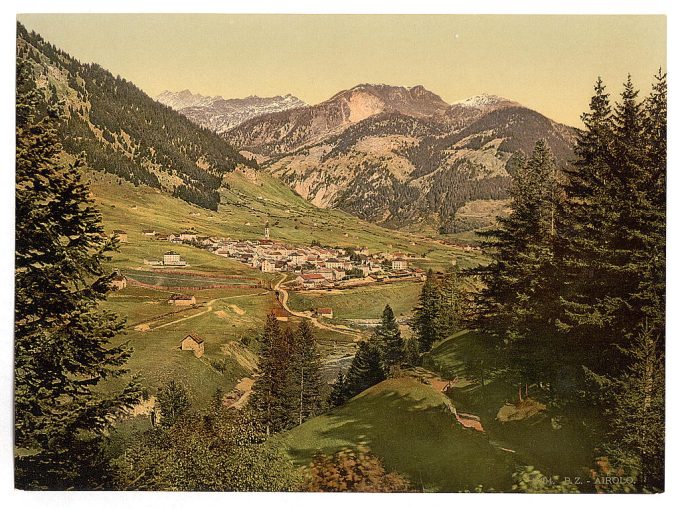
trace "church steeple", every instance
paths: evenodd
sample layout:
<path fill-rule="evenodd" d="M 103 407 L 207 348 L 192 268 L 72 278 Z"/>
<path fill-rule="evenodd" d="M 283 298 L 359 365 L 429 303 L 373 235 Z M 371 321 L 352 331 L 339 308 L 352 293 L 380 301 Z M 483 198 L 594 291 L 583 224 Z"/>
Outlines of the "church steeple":
<path fill-rule="evenodd" d="M 270 237 L 270 230 L 269 221 L 267 221 L 265 225 L 264 231 L 264 235 L 265 239 L 269 239 Z"/>

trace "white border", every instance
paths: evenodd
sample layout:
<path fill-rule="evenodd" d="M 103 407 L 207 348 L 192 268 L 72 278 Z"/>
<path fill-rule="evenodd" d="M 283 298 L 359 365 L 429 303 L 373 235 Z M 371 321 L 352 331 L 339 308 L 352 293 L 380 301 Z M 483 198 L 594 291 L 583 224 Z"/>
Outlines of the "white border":
<path fill-rule="evenodd" d="M 253 508 L 258 507 L 306 507 L 345 508 L 349 505 L 389 504 L 396 508 L 430 504 L 443 507 L 459 504 L 504 506 L 515 502 L 527 507 L 615 504 L 619 507 L 636 507 L 641 504 L 669 504 L 680 492 L 674 476 L 678 475 L 678 377 L 673 368 L 678 359 L 678 320 L 672 311 L 678 302 L 677 288 L 678 272 L 673 255 L 678 247 L 678 176 L 674 171 L 678 166 L 675 121 L 679 118 L 675 100 L 674 62 L 675 52 L 670 49 L 678 47 L 677 2 L 658 0 L 494 0 L 476 0 L 443 2 L 434 0 L 405 1 L 333 0 L 297 0 L 287 1 L 261 0 L 212 2 L 205 0 L 102 1 L 6 0 L 1 4 L 0 31 L 0 69 L 2 73 L 0 101 L 2 170 L 0 190 L 4 215 L 0 215 L 0 230 L 5 246 L 0 252 L 0 267 L 3 284 L 0 293 L 0 329 L 4 354 L 0 359 L 0 504 L 4 507 L 35 507 L 44 506 L 78 508 L 163 507 L 168 509 L 188 506 Z M 383 495 L 248 494 L 156 493 L 26 493 L 13 491 L 11 390 L 13 313 L 12 308 L 13 255 L 14 205 L 13 189 L 14 131 L 14 66 L 16 13 L 79 12 L 98 13 L 119 12 L 142 13 L 150 12 L 201 13 L 323 13 L 396 14 L 400 13 L 497 14 L 668 14 L 668 68 L 670 80 L 670 112 L 668 238 L 668 337 L 667 346 L 668 368 L 667 441 L 667 462 L 666 493 L 655 497 L 597 496 L 560 497 L 501 495 L 458 495 L 454 494 L 389 496 Z"/>

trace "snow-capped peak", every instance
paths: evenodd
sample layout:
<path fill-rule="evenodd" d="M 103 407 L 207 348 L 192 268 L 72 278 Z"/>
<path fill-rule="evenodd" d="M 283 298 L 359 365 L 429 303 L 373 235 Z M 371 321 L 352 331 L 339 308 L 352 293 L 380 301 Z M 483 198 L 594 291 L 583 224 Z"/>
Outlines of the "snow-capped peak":
<path fill-rule="evenodd" d="M 458 105 L 466 107 L 475 108 L 485 108 L 490 106 L 494 106 L 503 103 L 512 103 L 514 102 L 504 98 L 496 95 L 488 94 L 479 94 L 460 101 L 454 102 L 453 105 Z"/>

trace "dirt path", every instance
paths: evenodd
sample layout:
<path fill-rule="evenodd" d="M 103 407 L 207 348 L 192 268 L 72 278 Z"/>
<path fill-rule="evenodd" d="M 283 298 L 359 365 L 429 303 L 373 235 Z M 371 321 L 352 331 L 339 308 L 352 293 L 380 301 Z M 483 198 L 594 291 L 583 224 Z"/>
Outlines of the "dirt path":
<path fill-rule="evenodd" d="M 314 317 L 310 311 L 302 312 L 292 310 L 288 305 L 289 294 L 287 290 L 281 286 L 286 277 L 284 274 L 281 279 L 275 284 L 274 289 L 282 295 L 280 301 L 285 310 L 292 315 L 310 320 L 316 327 L 338 333 L 352 336 L 356 338 L 361 338 L 362 336 L 360 331 L 344 326 L 339 326 L 327 324 L 320 322 L 318 318 Z"/>
<path fill-rule="evenodd" d="M 233 408 L 240 409 L 246 404 L 252 393 L 252 389 L 254 381 L 252 378 L 246 377 L 239 381 L 230 395 L 227 395 L 227 398 L 232 397 L 237 394 L 239 398 L 224 405 L 228 408 Z"/>
<path fill-rule="evenodd" d="M 195 314 L 169 322 L 160 325 L 155 327 L 150 327 L 147 329 L 143 329 L 146 331 L 152 331 L 157 330 L 163 328 L 192 319 L 204 315 L 213 311 L 213 306 L 215 302 L 227 300 L 249 296 L 255 296 L 266 295 L 268 292 L 263 292 L 256 294 L 250 293 L 212 299 L 206 303 L 207 309 Z M 152 319 L 149 323 L 154 321 Z"/>

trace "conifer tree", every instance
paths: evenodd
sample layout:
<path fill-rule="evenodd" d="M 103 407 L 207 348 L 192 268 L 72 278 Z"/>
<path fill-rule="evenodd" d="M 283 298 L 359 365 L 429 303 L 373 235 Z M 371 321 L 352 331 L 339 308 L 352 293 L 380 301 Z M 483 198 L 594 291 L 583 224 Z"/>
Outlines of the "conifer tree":
<path fill-rule="evenodd" d="M 343 405 L 349 398 L 345 376 L 343 372 L 340 370 L 332 386 L 328 402 L 330 407 L 335 407 Z"/>
<path fill-rule="evenodd" d="M 321 371 L 321 359 L 311 326 L 307 320 L 302 320 L 296 332 L 290 360 L 291 366 L 289 371 L 290 375 L 291 400 L 295 403 L 292 421 L 294 425 L 299 425 L 305 420 L 321 413 L 323 402 L 322 397 L 323 383 Z"/>
<path fill-rule="evenodd" d="M 374 340 L 380 349 L 382 365 L 384 373 L 390 373 L 394 368 L 398 367 L 403 360 L 404 352 L 404 343 L 393 311 L 389 304 L 385 306 L 382 316 L 381 322 L 376 329 L 374 336 Z"/>
<path fill-rule="evenodd" d="M 473 272 L 481 276 L 484 286 L 476 301 L 480 309 L 478 325 L 489 334 L 506 353 L 505 357 L 517 382 L 534 382 L 552 378 L 559 348 L 554 341 L 554 321 L 559 309 L 558 301 L 560 278 L 555 254 L 557 241 L 557 213 L 561 196 L 557 169 L 551 151 L 544 140 L 539 140 L 529 158 L 515 173 L 511 189 L 511 216 L 499 219 L 499 228 L 486 234 L 491 239 L 485 243 L 492 253 L 492 263 Z"/>
<path fill-rule="evenodd" d="M 99 391 L 100 382 L 121 375 L 131 352 L 126 344 L 111 346 L 111 340 L 122 330 L 123 322 L 110 312 L 98 310 L 98 304 L 106 298 L 112 274 L 107 274 L 102 265 L 117 244 L 104 235 L 100 214 L 89 196 L 88 186 L 82 181 L 80 161 L 67 165 L 60 162 L 60 148 L 57 138 L 58 113 L 45 106 L 35 88 L 30 69 L 19 60 L 17 66 L 16 159 L 15 356 L 15 404 L 16 486 L 25 489 L 92 489 L 100 485 L 107 474 L 106 462 L 101 453 L 102 436 L 117 413 L 132 406 L 140 398 L 140 388 L 134 381 L 119 391 Z"/>
<path fill-rule="evenodd" d="M 258 369 L 258 374 L 253 385 L 253 392 L 249 402 L 259 416 L 260 421 L 264 426 L 268 435 L 273 432 L 278 431 L 280 424 L 281 406 L 286 400 L 284 395 L 287 375 L 286 370 L 282 370 L 283 364 L 282 346 L 285 341 L 279 323 L 273 314 L 267 316 L 261 340 L 261 347 L 259 352 Z"/>
<path fill-rule="evenodd" d="M 624 86 L 620 101 L 612 112 L 601 81 L 596 84 L 596 93 L 591 102 L 591 112 L 583 116 L 586 129 L 577 140 L 575 168 L 568 172 L 565 207 L 561 219 L 563 231 L 561 258 L 565 276 L 565 290 L 562 295 L 563 312 L 558 323 L 561 330 L 568 333 L 569 347 L 581 356 L 573 359 L 575 364 L 580 362 L 600 374 L 615 374 L 626 364 L 620 352 L 633 337 L 642 323 L 657 324 L 659 333 L 663 322 L 665 247 L 665 155 L 665 108 L 665 77 L 661 76 L 644 108 L 629 77 Z"/>
<path fill-rule="evenodd" d="M 345 379 L 346 393 L 348 399 L 360 393 L 366 389 L 386 379 L 386 376 L 382 366 L 380 351 L 374 343 L 366 341 L 360 342 L 356 353 Z"/>
<path fill-rule="evenodd" d="M 455 267 L 451 267 L 445 273 L 442 279 L 440 293 L 441 298 L 439 325 L 442 337 L 446 337 L 457 331 L 460 327 L 462 322 L 463 304 L 463 297 L 458 272 Z"/>
<path fill-rule="evenodd" d="M 430 269 L 428 273 L 419 298 L 419 303 L 415 311 L 413 324 L 420 346 L 420 351 L 425 352 L 429 351 L 434 343 L 441 339 L 440 318 L 440 313 L 441 299 L 440 288 L 435 278 L 434 272 Z"/>
<path fill-rule="evenodd" d="M 159 390 L 157 398 L 161 414 L 161 426 L 169 428 L 189 409 L 190 405 L 186 389 L 174 380 L 171 380 Z"/>
<path fill-rule="evenodd" d="M 591 374 L 599 386 L 610 425 L 602 452 L 606 453 L 610 464 L 625 473 L 636 477 L 636 488 L 641 491 L 662 491 L 664 486 L 664 418 L 665 376 L 663 343 L 650 326 L 644 325 L 629 347 L 622 350 L 628 365 L 623 372 L 612 378 Z"/>

